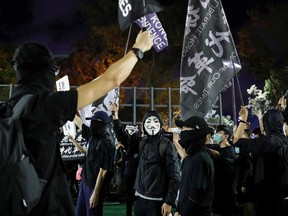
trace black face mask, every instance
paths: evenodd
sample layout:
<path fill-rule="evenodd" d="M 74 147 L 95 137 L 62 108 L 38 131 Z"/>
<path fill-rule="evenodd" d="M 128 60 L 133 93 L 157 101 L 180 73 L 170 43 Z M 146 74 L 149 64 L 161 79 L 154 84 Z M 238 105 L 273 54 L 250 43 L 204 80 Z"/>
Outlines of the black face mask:
<path fill-rule="evenodd" d="M 105 137 L 107 132 L 106 129 L 106 124 L 101 121 L 96 121 L 92 120 L 91 123 L 90 128 L 91 136 L 95 138 L 96 137 Z"/>
<path fill-rule="evenodd" d="M 179 143 L 185 150 L 187 154 L 190 154 L 196 151 L 205 145 L 206 135 L 207 134 L 202 133 L 197 130 L 192 130 L 188 131 L 181 131 L 180 136 L 181 138 Z"/>
<path fill-rule="evenodd" d="M 37 93 L 50 93 L 54 91 L 55 81 L 56 83 L 55 75 L 52 70 L 48 68 L 40 71 L 38 72 L 40 73 L 32 73 L 26 76 L 23 75 L 21 79 L 19 79 L 18 84 L 29 86 L 30 86 L 35 89 Z M 20 72 L 19 70 L 18 73 Z"/>

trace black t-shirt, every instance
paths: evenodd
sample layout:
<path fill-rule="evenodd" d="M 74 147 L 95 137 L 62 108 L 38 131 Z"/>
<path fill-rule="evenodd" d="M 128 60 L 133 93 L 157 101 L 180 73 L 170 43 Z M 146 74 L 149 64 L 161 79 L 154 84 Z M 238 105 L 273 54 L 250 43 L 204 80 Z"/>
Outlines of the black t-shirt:
<path fill-rule="evenodd" d="M 100 168 L 101 168 L 108 171 L 107 172 L 105 178 L 105 183 L 108 181 L 110 176 L 113 171 L 113 160 L 115 152 L 115 148 L 111 141 L 112 140 L 109 137 L 105 138 L 92 138 L 89 140 L 88 147 L 88 152 L 83 171 L 82 179 L 83 183 L 90 187 L 92 189 L 94 189 L 97 178 Z"/>
<path fill-rule="evenodd" d="M 58 138 L 59 127 L 63 126 L 68 120 L 72 121 L 75 115 L 77 108 L 77 91 L 73 90 L 74 91 L 58 92 L 50 94 L 34 95 L 28 106 L 26 107 L 25 114 L 21 119 L 24 137 L 27 147 L 34 159 L 35 167 L 40 178 L 43 178 L 48 180 L 45 190 L 39 203 L 33 211 L 28 215 L 58 215 L 69 216 L 74 214 L 73 206 L 62 164 L 60 153 Z"/>

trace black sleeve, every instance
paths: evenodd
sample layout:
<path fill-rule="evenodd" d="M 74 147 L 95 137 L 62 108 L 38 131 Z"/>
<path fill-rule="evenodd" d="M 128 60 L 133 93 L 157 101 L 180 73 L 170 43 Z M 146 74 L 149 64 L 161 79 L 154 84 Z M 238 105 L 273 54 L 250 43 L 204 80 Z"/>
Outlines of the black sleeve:
<path fill-rule="evenodd" d="M 46 123 L 49 128 L 53 130 L 57 129 L 65 124 L 68 120 L 73 121 L 77 110 L 77 99 L 78 95 L 76 90 L 69 91 L 57 92 L 47 95 L 40 95 L 36 97 L 34 103 L 38 104 L 30 108 L 30 115 L 37 115 L 38 118 L 40 118 L 40 122 Z"/>
<path fill-rule="evenodd" d="M 284 120 L 287 124 L 288 122 L 288 105 L 282 113 L 284 118 Z"/>
<path fill-rule="evenodd" d="M 176 196 L 177 198 L 177 193 L 179 188 L 180 180 L 180 162 L 179 160 L 177 151 L 174 145 L 170 140 L 167 144 L 166 161 L 166 171 L 168 174 L 169 181 L 167 193 L 165 199 L 165 203 L 166 203 L 172 206 L 175 204 Z"/>
<path fill-rule="evenodd" d="M 119 119 L 115 120 L 113 120 L 113 129 L 116 135 L 118 141 L 127 149 L 130 145 L 131 137 L 128 132 L 128 131 L 125 130 L 125 127 Z"/>
<path fill-rule="evenodd" d="M 105 170 L 113 171 L 113 160 L 114 156 L 113 153 L 115 153 L 115 150 L 112 149 L 113 146 L 111 140 L 109 139 L 103 139 L 102 142 L 103 142 L 100 149 L 100 154 L 98 154 L 101 158 L 97 161 L 99 161 L 99 167 Z"/>
<path fill-rule="evenodd" d="M 243 180 L 241 182 L 243 183 L 239 186 L 242 186 L 246 188 L 247 188 L 250 181 L 252 177 L 253 168 L 253 164 L 250 158 L 248 157 L 250 156 L 244 156 L 242 160 L 243 160 L 242 164 L 244 171 Z"/>
<path fill-rule="evenodd" d="M 88 143 L 89 138 L 90 140 L 91 134 L 90 129 L 87 125 L 83 124 L 82 125 L 82 136 L 87 142 Z"/>
<path fill-rule="evenodd" d="M 264 136 L 262 137 L 253 139 L 249 139 L 243 138 L 239 139 L 235 145 L 235 146 L 240 148 L 240 152 L 244 154 L 252 153 L 256 155 L 261 155 L 268 152 L 270 150 L 271 146 L 269 143 L 269 141 L 266 136 Z"/>
<path fill-rule="evenodd" d="M 219 151 L 220 146 L 217 144 L 207 144 L 206 146 L 210 149 L 216 150 Z"/>

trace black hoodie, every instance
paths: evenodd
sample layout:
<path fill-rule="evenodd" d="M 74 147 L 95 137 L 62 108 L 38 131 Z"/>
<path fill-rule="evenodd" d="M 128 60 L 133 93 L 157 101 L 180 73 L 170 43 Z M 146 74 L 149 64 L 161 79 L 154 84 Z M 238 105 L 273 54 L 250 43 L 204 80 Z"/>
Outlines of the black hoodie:
<path fill-rule="evenodd" d="M 140 153 L 140 158 L 137 173 L 136 179 L 134 187 L 137 192 L 143 196 L 151 198 L 163 200 L 166 204 L 173 205 L 176 199 L 180 181 L 180 167 L 176 148 L 171 141 L 168 141 L 165 155 L 165 159 L 163 160 L 160 155 L 159 148 L 160 143 L 163 138 L 163 133 L 161 129 L 160 132 L 152 136 L 148 135 L 144 128 L 144 132 L 147 136 L 146 141 Z M 148 116 L 155 116 L 159 118 L 161 125 L 163 124 L 160 115 L 155 111 L 150 111 L 145 114 L 143 121 L 143 125 Z"/>
<path fill-rule="evenodd" d="M 235 145 L 240 148 L 240 152 L 244 153 L 248 153 L 250 152 L 257 156 L 257 162 L 255 178 L 255 182 L 258 195 L 264 197 L 268 195 L 272 197 L 275 196 L 279 197 L 284 197 L 288 196 L 288 139 L 284 136 L 283 129 L 283 121 L 284 119 L 281 113 L 275 109 L 269 109 L 263 116 L 263 123 L 266 135 L 255 139 L 240 139 Z M 286 186 L 283 185 L 283 181 L 286 182 Z M 284 177 L 287 176 L 286 180 L 282 180 L 286 178 Z"/>

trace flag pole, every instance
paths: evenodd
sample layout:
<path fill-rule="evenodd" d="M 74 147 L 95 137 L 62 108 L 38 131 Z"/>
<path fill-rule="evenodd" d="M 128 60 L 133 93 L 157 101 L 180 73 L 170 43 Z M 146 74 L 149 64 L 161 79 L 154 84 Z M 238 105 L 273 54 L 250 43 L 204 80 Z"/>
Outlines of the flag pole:
<path fill-rule="evenodd" d="M 132 24 L 130 24 L 129 29 L 128 35 L 125 47 L 124 56 L 127 54 L 128 50 L 129 43 L 131 34 Z M 118 108 L 119 106 L 119 99 L 120 91 L 120 87 L 116 87 L 114 93 L 114 103 L 117 103 Z M 117 102 L 118 100 L 118 104 Z"/>
<path fill-rule="evenodd" d="M 242 107 L 243 105 L 244 107 L 244 102 L 242 93 L 240 83 L 238 78 L 238 74 L 236 72 L 235 75 L 237 83 L 239 94 L 240 99 Z M 232 59 L 233 68 L 234 72 L 236 71 L 234 62 Z"/>
<path fill-rule="evenodd" d="M 142 29 L 145 29 L 146 27 L 146 17 L 147 13 L 146 4 L 146 0 L 141 1 L 143 2 L 144 12 L 143 20 Z"/>
<path fill-rule="evenodd" d="M 244 102 L 242 93 L 240 84 L 239 79 L 237 73 L 236 75 L 236 79 L 238 87 L 239 94 L 241 102 L 241 105 L 244 106 Z"/>
<path fill-rule="evenodd" d="M 234 76 L 231 81 L 232 83 L 232 98 L 233 114 L 233 118 L 234 124 L 235 126 L 237 122 L 236 109 L 236 101 L 235 97 L 236 99 L 235 94 L 235 83 Z"/>
<path fill-rule="evenodd" d="M 130 24 L 129 29 L 128 35 L 125 48 L 124 55 L 125 56 L 127 54 L 128 50 L 129 43 L 131 34 L 132 24 Z"/>

